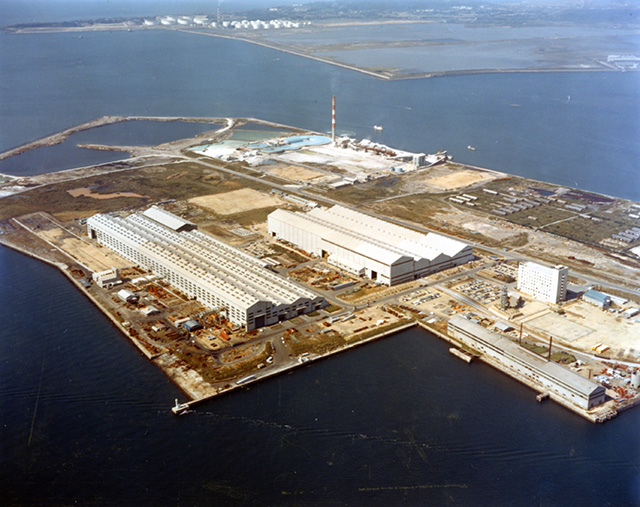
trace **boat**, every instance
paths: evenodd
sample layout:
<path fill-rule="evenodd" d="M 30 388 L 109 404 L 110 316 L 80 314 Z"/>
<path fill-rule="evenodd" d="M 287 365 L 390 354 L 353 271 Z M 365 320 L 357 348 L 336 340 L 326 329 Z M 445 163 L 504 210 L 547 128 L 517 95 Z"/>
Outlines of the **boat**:
<path fill-rule="evenodd" d="M 188 411 L 190 407 L 187 403 L 179 403 L 177 397 L 175 400 L 175 406 L 171 408 L 172 412 L 176 415 L 180 415 L 183 414 Z"/>
<path fill-rule="evenodd" d="M 383 130 L 383 127 L 379 125 L 374 125 L 374 130 L 381 131 Z"/>
<path fill-rule="evenodd" d="M 467 149 L 472 151 L 476 151 L 476 148 L 470 145 L 469 146 L 468 144 Z"/>

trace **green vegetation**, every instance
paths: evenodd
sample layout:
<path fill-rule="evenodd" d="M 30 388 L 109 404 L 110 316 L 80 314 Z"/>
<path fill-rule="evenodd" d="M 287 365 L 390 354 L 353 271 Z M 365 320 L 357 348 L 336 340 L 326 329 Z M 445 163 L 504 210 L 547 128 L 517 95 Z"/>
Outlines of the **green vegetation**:
<path fill-rule="evenodd" d="M 399 186 L 395 185 L 397 181 L 398 177 L 387 177 L 371 182 L 348 186 L 331 192 L 332 198 L 346 203 L 355 204 L 365 203 L 379 199 L 394 196 L 400 194 Z"/>
<path fill-rule="evenodd" d="M 37 211 L 46 211 L 65 219 L 89 216 L 98 212 L 107 212 L 142 206 L 148 203 L 169 199 L 184 200 L 198 196 L 227 192 L 243 188 L 250 188 L 266 191 L 272 187 L 252 180 L 242 179 L 212 170 L 191 162 L 182 162 L 138 169 L 134 168 L 128 171 L 84 178 L 53 184 L 16 195 L 3 198 L 0 210 L 0 220 Z M 67 190 L 90 187 L 95 194 L 110 194 L 122 192 L 130 192 L 139 194 L 144 197 L 118 197 L 99 199 L 87 196 L 72 197 Z M 254 218 L 249 212 L 247 216 L 239 216 L 237 220 L 241 223 L 251 223 Z M 266 215 L 264 210 L 256 210 L 255 218 L 261 222 Z"/>
<path fill-rule="evenodd" d="M 324 355 L 346 345 L 346 340 L 340 335 L 334 332 L 301 337 L 297 334 L 291 335 L 286 339 L 286 343 L 292 355 L 299 356 L 304 353 L 311 353 L 320 355 Z"/>
<path fill-rule="evenodd" d="M 525 232 L 516 235 L 507 239 L 502 241 L 501 245 L 505 247 L 509 247 L 514 248 L 524 246 L 528 244 L 529 240 L 529 235 Z"/>
<path fill-rule="evenodd" d="M 225 219 L 234 221 L 244 226 L 254 225 L 253 224 L 266 222 L 267 216 L 278 208 L 278 206 L 271 207 L 248 210 L 248 211 L 230 215 L 225 215 Z"/>
<path fill-rule="evenodd" d="M 562 351 L 558 352 L 552 352 L 551 357 L 551 361 L 563 364 L 569 364 L 575 362 L 576 360 L 575 356 L 565 352 Z M 548 346 L 544 346 L 523 342 L 521 345 L 525 348 L 537 354 L 546 359 L 549 350 Z"/>

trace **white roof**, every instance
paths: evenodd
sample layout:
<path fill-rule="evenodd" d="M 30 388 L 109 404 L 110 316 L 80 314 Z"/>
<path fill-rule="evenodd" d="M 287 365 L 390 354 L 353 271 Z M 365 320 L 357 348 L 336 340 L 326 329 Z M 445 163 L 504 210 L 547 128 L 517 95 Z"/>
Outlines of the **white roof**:
<path fill-rule="evenodd" d="M 153 206 L 142 213 L 143 215 L 175 231 L 187 225 L 192 227 L 194 224 L 175 215 L 161 208 Z"/>
<path fill-rule="evenodd" d="M 543 372 L 554 379 L 558 383 L 567 386 L 586 397 L 595 391 L 604 391 L 603 387 L 579 374 L 552 361 L 548 361 L 525 349 L 509 339 L 497 333 L 492 332 L 480 325 L 472 322 L 459 315 L 456 315 L 450 318 L 449 322 L 475 336 L 479 339 L 487 342 L 501 350 L 506 357 L 513 357 L 527 364 L 530 368 Z"/>
<path fill-rule="evenodd" d="M 432 262 L 443 254 L 452 258 L 471 246 L 465 243 L 433 233 L 423 234 L 359 212 L 337 205 L 329 209 L 317 208 L 304 215 L 296 213 L 299 217 L 312 217 L 318 225 L 314 224 L 314 231 L 326 240 L 389 264 L 400 262 L 410 258 L 417 260 L 422 259 L 427 259 Z M 285 212 L 289 221 L 294 213 Z M 322 232 L 316 229 L 317 225 L 322 228 Z"/>
<path fill-rule="evenodd" d="M 240 308 L 248 308 L 260 301 L 268 301 L 276 305 L 283 304 L 292 304 L 304 298 L 313 300 L 319 297 L 317 294 L 264 268 L 264 262 L 242 251 L 217 240 L 197 230 L 179 233 L 162 226 L 143 215 L 133 214 L 125 219 L 115 216 L 97 214 L 86 221 L 91 226 L 107 232 L 150 258 L 187 278 L 191 278 Z"/>

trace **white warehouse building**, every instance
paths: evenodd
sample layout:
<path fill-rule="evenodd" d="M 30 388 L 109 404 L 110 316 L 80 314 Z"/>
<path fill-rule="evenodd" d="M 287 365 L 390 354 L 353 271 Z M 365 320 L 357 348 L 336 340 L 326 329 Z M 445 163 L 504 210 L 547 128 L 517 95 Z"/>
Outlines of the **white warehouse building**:
<path fill-rule="evenodd" d="M 448 334 L 461 343 L 483 354 L 500 362 L 505 367 L 505 371 L 512 375 L 516 373 L 526 378 L 526 383 L 535 385 L 540 391 L 552 393 L 575 405 L 587 410 L 606 402 L 605 388 L 573 371 L 552 361 L 548 361 L 505 337 L 501 335 L 490 331 L 479 324 L 474 323 L 461 316 L 457 315 L 450 318 L 448 325 Z"/>
<path fill-rule="evenodd" d="M 317 208 L 305 213 L 279 209 L 268 215 L 268 230 L 271 236 L 293 244 L 305 251 L 324 258 L 330 263 L 349 272 L 390 286 L 414 280 L 445 269 L 471 261 L 473 257 L 473 248 L 468 244 L 433 233 L 422 234 L 344 207 L 337 205 L 329 209 Z"/>
<path fill-rule="evenodd" d="M 567 286 L 568 282 L 568 268 L 561 265 L 557 265 L 553 267 L 549 267 L 532 262 L 520 262 L 518 272 L 517 290 L 534 298 L 542 301 L 555 304 L 566 299 Z"/>
<path fill-rule="evenodd" d="M 196 299 L 204 305 L 219 312 L 234 324 L 243 326 L 248 330 L 270 325 L 327 306 L 326 300 L 317 294 L 266 269 L 263 261 L 194 229 L 194 225 L 157 207 L 142 214 L 133 214 L 124 219 L 115 215 L 97 214 L 87 219 L 87 228 L 89 236 L 136 264 L 152 271 L 188 296 Z"/>

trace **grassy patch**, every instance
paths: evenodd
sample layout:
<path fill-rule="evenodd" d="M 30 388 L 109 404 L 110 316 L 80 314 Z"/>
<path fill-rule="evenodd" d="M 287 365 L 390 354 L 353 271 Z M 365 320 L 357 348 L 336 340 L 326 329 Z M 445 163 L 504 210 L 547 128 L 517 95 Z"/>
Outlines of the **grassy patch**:
<path fill-rule="evenodd" d="M 254 225 L 253 224 L 266 222 L 267 216 L 278 208 L 278 206 L 271 206 L 273 207 L 260 208 L 230 215 L 225 215 L 224 219 L 232 220 L 244 226 Z"/>
<path fill-rule="evenodd" d="M 287 346 L 293 356 L 298 356 L 304 353 L 310 353 L 323 355 L 346 345 L 346 340 L 341 336 L 335 333 L 325 333 L 302 338 L 296 336 L 287 338 Z"/>
<path fill-rule="evenodd" d="M 413 322 L 413 319 L 405 318 L 398 321 L 382 326 L 378 326 L 372 329 L 370 329 L 349 337 L 349 341 L 354 341 L 363 340 L 389 331 L 407 324 Z"/>
<path fill-rule="evenodd" d="M 331 192 L 332 198 L 346 203 L 358 204 L 396 195 L 399 193 L 399 185 L 396 184 L 398 177 L 389 177 L 387 178 L 382 178 L 372 182 L 348 186 Z"/>
<path fill-rule="evenodd" d="M 569 364 L 576 361 L 575 356 L 565 352 L 561 351 L 559 352 L 552 352 L 551 357 L 551 361 L 563 364 Z M 539 355 L 543 358 L 546 359 L 549 350 L 548 346 L 544 346 L 523 342 L 521 345 L 525 348 Z"/>

